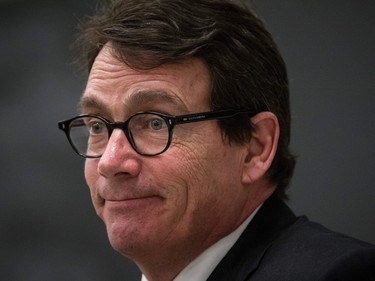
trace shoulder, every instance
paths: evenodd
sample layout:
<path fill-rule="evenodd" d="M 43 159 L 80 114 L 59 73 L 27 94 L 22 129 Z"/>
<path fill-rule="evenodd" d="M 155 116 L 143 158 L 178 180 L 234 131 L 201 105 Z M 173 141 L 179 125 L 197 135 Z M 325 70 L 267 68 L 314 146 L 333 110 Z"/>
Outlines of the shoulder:
<path fill-rule="evenodd" d="M 371 280 L 375 280 L 375 246 L 365 242 L 332 231 L 319 224 L 311 222 L 305 217 L 300 217 L 278 237 L 270 244 L 255 274 L 269 275 L 269 280 Z M 279 279 L 273 279 L 276 274 Z"/>
<path fill-rule="evenodd" d="M 225 281 L 229 280 L 240 281 L 248 280 L 255 281 L 336 281 L 375 281 L 375 246 L 365 242 L 332 231 L 319 224 L 310 221 L 305 217 L 297 217 L 284 202 L 276 197 L 271 197 L 264 204 L 247 227 L 235 244 L 215 269 L 208 280 L 217 281 Z"/>

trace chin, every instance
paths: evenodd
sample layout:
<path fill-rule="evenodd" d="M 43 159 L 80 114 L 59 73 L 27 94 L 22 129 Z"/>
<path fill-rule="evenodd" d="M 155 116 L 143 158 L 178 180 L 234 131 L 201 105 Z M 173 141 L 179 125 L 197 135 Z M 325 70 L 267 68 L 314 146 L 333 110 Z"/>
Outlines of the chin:
<path fill-rule="evenodd" d="M 128 222 L 116 222 L 110 223 L 106 222 L 107 233 L 109 241 L 113 249 L 123 255 L 131 258 L 142 252 L 147 246 L 147 242 L 150 235 L 146 235 L 145 229 L 141 225 Z"/>
<path fill-rule="evenodd" d="M 131 252 L 131 250 L 135 248 L 135 244 L 137 244 L 137 241 L 135 239 L 138 235 L 134 233 L 131 233 L 129 229 L 125 226 L 122 226 L 117 223 L 112 223 L 114 224 L 106 224 L 108 238 L 111 245 L 115 250 L 126 256 L 128 256 Z"/>

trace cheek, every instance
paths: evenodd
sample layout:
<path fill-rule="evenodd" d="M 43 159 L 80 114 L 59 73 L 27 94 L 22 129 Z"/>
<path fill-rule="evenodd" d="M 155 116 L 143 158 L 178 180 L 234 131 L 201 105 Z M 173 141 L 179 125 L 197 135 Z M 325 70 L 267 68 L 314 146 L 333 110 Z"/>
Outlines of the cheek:
<path fill-rule="evenodd" d="M 170 174 L 169 177 L 174 178 L 179 178 L 185 182 L 186 184 L 198 181 L 208 172 L 205 163 L 205 157 L 206 153 L 204 146 L 202 145 L 189 146 L 189 143 L 185 142 L 180 142 L 176 141 L 171 148 L 170 146 L 170 153 L 167 161 L 164 161 L 165 165 L 164 169 Z"/>
<path fill-rule="evenodd" d="M 166 181 L 174 181 L 170 184 L 180 189 L 175 191 L 184 193 L 187 212 L 192 212 L 201 204 L 207 201 L 208 197 L 212 191 L 216 181 L 214 173 L 215 171 L 216 161 L 213 161 L 211 153 L 207 150 L 207 146 L 201 145 L 189 146 L 189 143 L 185 142 L 180 143 L 176 142 L 171 150 L 170 159 L 164 162 L 166 164 L 161 170 L 164 174 Z"/>
<path fill-rule="evenodd" d="M 90 190 L 93 185 L 94 187 L 94 184 L 99 176 L 97 172 L 97 160 L 91 159 L 86 159 L 84 170 L 84 173 L 86 181 L 90 188 Z"/>
<path fill-rule="evenodd" d="M 96 186 L 99 178 L 99 175 L 97 171 L 98 160 L 96 159 L 86 159 L 84 170 L 85 179 L 88 186 L 89 187 L 92 200 L 95 209 L 99 216 L 99 210 L 102 206 L 103 205 L 103 201 L 98 195 Z"/>
<path fill-rule="evenodd" d="M 180 197 L 179 205 L 175 207 L 175 212 L 179 212 L 179 219 L 175 234 L 178 237 L 189 235 L 196 238 L 203 234 L 208 237 L 211 233 L 216 231 L 222 219 L 223 213 L 230 209 L 230 205 L 233 204 L 231 188 L 235 185 L 235 178 L 238 176 L 227 175 L 228 171 L 232 175 L 231 168 L 236 170 L 235 163 L 228 163 L 228 159 L 220 148 L 221 154 L 216 151 L 221 147 L 219 145 L 203 146 L 193 149 L 180 146 L 177 150 L 172 149 L 169 163 L 175 163 L 175 165 L 165 164 L 165 167 L 161 167 L 165 172 L 165 179 L 169 181 L 173 179 L 173 185 L 179 189 L 174 192 L 179 193 Z"/>
<path fill-rule="evenodd" d="M 230 187 L 239 185 L 241 177 L 241 148 L 234 145 L 229 145 L 224 143 L 221 137 L 220 131 L 216 131 L 212 132 L 208 131 L 205 135 L 200 134 L 189 138 L 182 139 L 176 138 L 172 148 L 171 149 L 174 153 L 177 160 L 174 160 L 176 164 L 175 174 L 178 172 L 182 178 L 186 179 L 187 192 L 189 203 L 194 204 L 210 205 L 225 200 L 227 195 L 229 196 L 231 191 Z M 171 171 L 173 177 L 173 167 Z"/>

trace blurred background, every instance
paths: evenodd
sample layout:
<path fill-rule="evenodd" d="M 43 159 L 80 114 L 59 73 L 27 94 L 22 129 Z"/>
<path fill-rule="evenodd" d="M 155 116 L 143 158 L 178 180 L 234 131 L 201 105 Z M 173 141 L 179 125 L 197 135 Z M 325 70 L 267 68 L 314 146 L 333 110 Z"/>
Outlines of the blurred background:
<path fill-rule="evenodd" d="M 57 121 L 73 116 L 76 112 L 75 106 L 84 88 L 85 80 L 72 66 L 73 54 L 70 48 L 78 22 L 95 8 L 95 0 L 44 0 L 0 0 L 0 177 L 0 278 L 7 281 L 74 280 L 87 281 L 140 280 L 140 273 L 131 262 L 114 251 L 108 243 L 105 228 L 94 212 L 83 176 L 83 160 L 74 154 L 64 136 L 57 128 Z M 307 214 L 310 219 L 320 222 L 332 229 L 375 244 L 375 141 L 374 110 L 375 102 L 374 55 L 375 45 L 374 26 L 375 2 L 371 0 L 354 1 L 292 0 L 253 0 L 254 4 L 277 42 L 288 66 L 291 88 L 291 99 L 293 120 L 292 133 L 292 150 L 299 155 L 295 176 L 289 191 L 290 204 L 297 214 Z"/>

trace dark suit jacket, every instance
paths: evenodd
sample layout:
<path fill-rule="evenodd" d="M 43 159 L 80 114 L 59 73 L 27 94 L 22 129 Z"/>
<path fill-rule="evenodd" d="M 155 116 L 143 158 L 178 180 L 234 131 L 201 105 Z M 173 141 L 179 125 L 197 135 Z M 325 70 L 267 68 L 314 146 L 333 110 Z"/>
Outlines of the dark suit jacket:
<path fill-rule="evenodd" d="M 239 239 L 209 277 L 208 281 L 313 281 L 375 281 L 375 246 L 331 231 L 316 223 L 311 222 L 305 217 L 296 217 L 283 201 L 272 195 L 263 205 Z"/>

